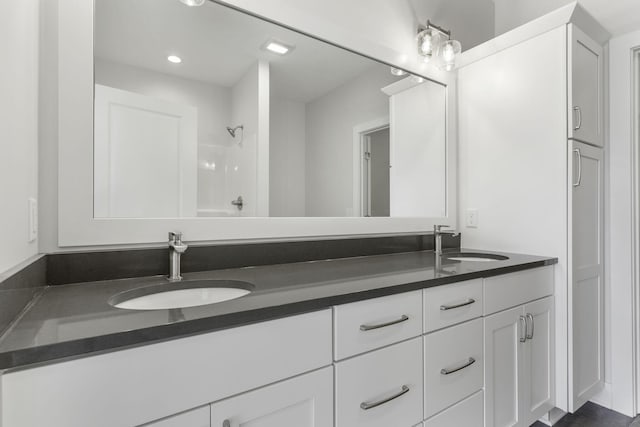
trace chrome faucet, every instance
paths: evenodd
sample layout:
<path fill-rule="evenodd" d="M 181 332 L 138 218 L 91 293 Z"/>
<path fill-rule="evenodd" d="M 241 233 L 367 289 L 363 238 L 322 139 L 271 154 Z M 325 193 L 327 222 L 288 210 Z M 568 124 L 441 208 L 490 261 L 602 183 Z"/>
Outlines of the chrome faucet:
<path fill-rule="evenodd" d="M 169 258 L 170 262 L 169 267 L 169 273 L 168 280 L 173 282 L 182 280 L 180 269 L 181 263 L 181 254 L 187 251 L 188 245 L 182 242 L 182 233 L 178 232 L 168 232 L 169 239 L 168 243 L 169 247 Z"/>
<path fill-rule="evenodd" d="M 442 253 L 442 235 L 450 235 L 453 237 L 457 236 L 459 233 L 452 231 L 442 231 L 442 228 L 450 227 L 446 225 L 434 225 L 435 254 L 441 257 Z"/>

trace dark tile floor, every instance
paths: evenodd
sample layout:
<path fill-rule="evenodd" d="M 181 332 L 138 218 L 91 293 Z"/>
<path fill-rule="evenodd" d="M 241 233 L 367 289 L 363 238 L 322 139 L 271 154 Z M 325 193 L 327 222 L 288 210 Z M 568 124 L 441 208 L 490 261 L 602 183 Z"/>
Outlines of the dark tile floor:
<path fill-rule="evenodd" d="M 640 427 L 640 416 L 634 419 L 589 402 L 573 414 L 568 414 L 555 424 L 554 427 Z M 542 422 L 537 422 L 531 427 L 547 427 Z"/>

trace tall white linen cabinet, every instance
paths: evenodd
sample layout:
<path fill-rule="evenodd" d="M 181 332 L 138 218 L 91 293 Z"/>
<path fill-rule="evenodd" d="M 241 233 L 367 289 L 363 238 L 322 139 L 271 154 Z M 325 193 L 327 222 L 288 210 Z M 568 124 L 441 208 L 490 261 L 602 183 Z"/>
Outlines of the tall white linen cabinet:
<path fill-rule="evenodd" d="M 603 46 L 609 38 L 608 33 L 578 5 L 574 3 L 542 18 L 511 31 L 467 52 L 458 73 L 459 141 L 459 215 L 464 247 L 557 256 L 559 261 L 555 268 L 555 406 L 563 410 L 573 412 L 603 389 L 605 381 L 605 320 L 603 260 L 604 170 L 604 67 Z M 500 383 L 518 381 L 501 373 L 493 379 L 491 370 L 485 370 L 486 382 L 497 386 L 487 392 L 486 403 L 491 401 L 490 393 L 500 393 Z M 477 209 L 478 227 L 465 227 L 467 209 Z M 492 408 L 484 407 L 488 427 L 492 427 Z"/>

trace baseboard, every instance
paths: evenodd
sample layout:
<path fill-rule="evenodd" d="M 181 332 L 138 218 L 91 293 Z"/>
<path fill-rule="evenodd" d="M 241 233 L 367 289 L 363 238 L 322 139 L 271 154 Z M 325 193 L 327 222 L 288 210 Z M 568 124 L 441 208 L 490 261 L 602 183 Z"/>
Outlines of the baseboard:
<path fill-rule="evenodd" d="M 613 409 L 613 400 L 612 387 L 611 383 L 607 383 L 605 382 L 602 390 L 593 397 L 590 401 L 608 409 Z"/>
<path fill-rule="evenodd" d="M 544 424 L 550 426 L 552 426 L 560 420 L 565 414 L 566 416 L 566 412 L 558 408 L 554 408 L 544 416 L 537 420 Z"/>

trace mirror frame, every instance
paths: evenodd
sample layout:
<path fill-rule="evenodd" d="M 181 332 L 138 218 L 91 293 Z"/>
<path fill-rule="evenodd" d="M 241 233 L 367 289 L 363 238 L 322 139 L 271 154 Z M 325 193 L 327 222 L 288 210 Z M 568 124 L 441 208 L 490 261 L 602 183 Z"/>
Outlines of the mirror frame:
<path fill-rule="evenodd" d="M 60 0 L 58 14 L 58 246 L 63 247 L 154 244 L 166 242 L 168 230 L 182 230 L 186 241 L 209 242 L 263 241 L 342 238 L 353 236 L 376 236 L 394 234 L 423 234 L 432 230 L 435 223 L 457 227 L 456 209 L 457 119 L 455 73 L 438 73 L 434 76 L 421 70 L 418 58 L 411 64 L 399 67 L 446 86 L 447 99 L 446 146 L 447 157 L 446 172 L 446 216 L 437 218 L 343 217 L 319 217 L 135 218 L 93 218 L 93 149 L 94 63 L 93 40 L 94 6 L 93 1 Z M 309 34 L 221 1 L 214 2 L 228 7 L 388 65 L 398 67 L 390 62 L 374 58 Z"/>

